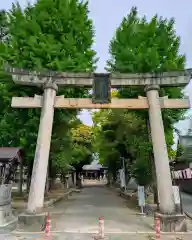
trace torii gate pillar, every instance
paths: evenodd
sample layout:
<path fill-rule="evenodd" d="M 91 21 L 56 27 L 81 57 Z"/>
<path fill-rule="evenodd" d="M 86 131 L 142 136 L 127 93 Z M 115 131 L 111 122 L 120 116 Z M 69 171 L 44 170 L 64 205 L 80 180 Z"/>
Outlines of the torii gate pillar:
<path fill-rule="evenodd" d="M 155 163 L 157 180 L 157 184 L 159 193 L 160 211 L 163 213 L 173 213 L 175 208 L 174 200 L 173 195 L 172 184 L 170 171 L 168 155 L 166 142 L 165 138 L 164 129 L 160 104 L 159 91 L 159 85 L 150 85 L 145 88 L 148 101 L 149 109 L 149 115 L 151 134 Z"/>
<path fill-rule="evenodd" d="M 30 187 L 30 191 L 28 200 L 27 211 L 29 213 L 36 213 L 41 211 L 43 207 L 44 201 L 44 195 L 45 187 L 47 172 L 49 158 L 49 154 L 51 141 L 52 129 L 54 113 L 54 109 L 56 93 L 58 89 L 57 85 L 50 80 L 44 87 L 43 103 L 41 111 L 41 115 L 39 128 L 36 148 L 34 162 L 33 166 L 32 177 Z"/>
<path fill-rule="evenodd" d="M 174 231 L 183 232 L 187 231 L 187 226 L 185 218 L 185 215 L 181 214 L 175 214 L 175 205 L 173 193 L 171 174 L 170 169 L 167 148 L 164 131 L 164 127 L 163 122 L 161 110 L 159 92 L 159 85 L 149 85 L 145 88 L 148 101 L 149 109 L 149 115 L 151 135 L 155 163 L 157 182 L 157 186 L 159 198 L 159 202 L 160 212 L 155 214 L 161 221 L 161 227 L 162 231 L 166 232 L 170 232 Z"/>

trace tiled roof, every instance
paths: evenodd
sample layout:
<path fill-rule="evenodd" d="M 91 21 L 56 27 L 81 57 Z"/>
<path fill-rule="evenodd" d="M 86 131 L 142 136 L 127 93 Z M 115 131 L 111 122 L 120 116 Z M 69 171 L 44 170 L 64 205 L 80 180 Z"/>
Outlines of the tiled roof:
<path fill-rule="evenodd" d="M 12 147 L 0 147 L 0 161 L 5 160 L 10 160 L 14 158 L 19 152 L 23 152 L 24 151 L 20 148 Z"/>

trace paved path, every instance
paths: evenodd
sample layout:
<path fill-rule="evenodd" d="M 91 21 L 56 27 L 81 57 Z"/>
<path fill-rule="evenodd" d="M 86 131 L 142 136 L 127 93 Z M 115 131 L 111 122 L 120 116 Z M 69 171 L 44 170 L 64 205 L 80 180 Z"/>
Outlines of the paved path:
<path fill-rule="evenodd" d="M 94 238 L 92 237 L 98 233 L 98 218 L 102 216 L 105 222 L 105 232 L 110 240 L 125 240 L 128 236 L 130 240 L 149 239 L 141 235 L 139 238 L 135 236 L 134 232 L 138 231 L 143 232 L 153 232 L 145 217 L 140 216 L 134 211 L 130 209 L 126 206 L 126 201 L 111 190 L 104 186 L 104 184 L 98 181 L 90 180 L 84 182 L 85 185 L 81 192 L 71 195 L 68 201 L 62 201 L 56 205 L 53 209 L 50 209 L 52 216 L 51 218 L 53 235 L 52 236 L 54 240 L 89 240 Z M 27 239 L 42 239 L 42 235 L 34 233 L 30 235 L 22 233 L 18 234 L 16 239 L 22 240 Z M 132 232 L 132 235 L 127 236 L 128 232 Z M 31 229 L 26 229 L 29 231 L 33 231 L 32 227 Z"/>
<path fill-rule="evenodd" d="M 87 233 L 88 232 L 94 233 L 98 231 L 98 217 L 104 217 L 105 225 L 105 232 L 117 232 L 121 233 L 125 232 L 142 231 L 151 231 L 150 227 L 143 221 L 143 217 L 135 214 L 137 213 L 127 208 L 125 200 L 118 196 L 113 192 L 98 182 L 94 181 L 89 181 L 83 189 L 81 193 L 77 194 L 74 198 L 75 198 L 67 208 L 64 214 L 59 217 L 55 223 L 52 229 L 57 231 L 62 229 L 69 232 L 78 231 Z"/>
<path fill-rule="evenodd" d="M 192 195 L 190 195 L 185 193 L 181 193 L 181 195 L 183 207 L 184 212 L 188 213 L 188 214 L 192 215 Z"/>
<path fill-rule="evenodd" d="M 94 240 L 93 236 L 89 234 L 54 234 L 49 238 L 43 237 L 42 235 L 34 234 L 28 235 L 20 235 L 14 236 L 8 235 L 10 236 L 5 236 L 2 238 L 0 234 L 0 240 Z M 104 239 L 98 239 L 101 240 L 156 240 L 154 236 L 141 235 L 137 234 L 137 235 L 130 234 L 122 235 L 123 234 L 119 235 L 108 236 Z M 161 240 L 191 240 L 192 238 L 192 236 L 184 236 L 180 235 L 174 236 L 168 236 L 162 235 L 160 239 Z"/>
<path fill-rule="evenodd" d="M 142 234 L 144 233 L 137 234 L 134 232 L 153 232 L 150 226 L 153 223 L 151 219 L 137 215 L 136 212 L 130 209 L 126 205 L 126 201 L 111 190 L 105 187 L 102 183 L 95 181 L 85 181 L 85 186 L 80 193 L 75 194 L 70 197 L 68 201 L 62 201 L 59 203 L 51 210 L 53 214 L 51 218 L 52 222 L 52 238 L 48 239 L 57 240 L 91 240 L 98 231 L 98 218 L 102 216 L 105 221 L 105 233 L 109 240 L 144 240 L 155 239 L 153 238 L 148 238 L 149 234 Z M 34 233 L 29 234 L 19 233 L 12 236 L 9 236 L 2 238 L 0 234 L 0 240 L 8 239 L 9 240 L 39 240 L 45 239 L 42 234 Z M 177 239 L 169 236 L 163 236 L 160 240 L 166 240 Z M 180 239 L 192 240 L 192 236 L 187 236 Z"/>

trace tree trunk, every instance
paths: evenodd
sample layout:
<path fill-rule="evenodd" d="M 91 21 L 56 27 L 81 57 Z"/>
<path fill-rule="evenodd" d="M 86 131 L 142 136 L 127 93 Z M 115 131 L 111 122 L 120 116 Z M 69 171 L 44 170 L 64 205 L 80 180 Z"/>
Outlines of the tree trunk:
<path fill-rule="evenodd" d="M 23 162 L 22 160 L 19 168 L 19 195 L 22 196 L 23 190 Z"/>
<path fill-rule="evenodd" d="M 54 184 L 55 180 L 55 175 L 52 163 L 52 158 L 50 157 L 48 168 L 49 177 L 49 181 L 48 185 L 49 183 L 48 190 L 49 192 L 52 188 Z"/>
<path fill-rule="evenodd" d="M 27 192 L 29 192 L 30 188 L 31 179 L 33 167 L 33 161 L 30 161 L 28 165 L 28 169 L 27 182 Z"/>
<path fill-rule="evenodd" d="M 112 176 L 110 172 L 108 172 L 107 177 L 107 185 L 110 186 L 111 184 L 111 182 Z"/>
<path fill-rule="evenodd" d="M 45 196 L 47 196 L 49 191 L 49 175 L 47 171 L 46 183 L 45 186 Z"/>
<path fill-rule="evenodd" d="M 50 177 L 49 172 L 50 167 L 49 169 L 50 163 L 50 161 L 49 161 L 47 169 L 46 183 L 45 186 L 45 196 L 47 196 L 49 191 L 49 175 Z"/>
<path fill-rule="evenodd" d="M 116 183 L 117 175 L 116 171 L 113 171 L 112 175 L 113 177 L 113 184 L 115 184 Z"/>
<path fill-rule="evenodd" d="M 153 156 L 151 156 L 152 171 L 153 184 L 153 188 L 154 200 L 154 204 L 158 204 L 157 205 L 159 204 L 158 199 L 158 193 L 156 180 L 156 176 L 155 165 Z"/>

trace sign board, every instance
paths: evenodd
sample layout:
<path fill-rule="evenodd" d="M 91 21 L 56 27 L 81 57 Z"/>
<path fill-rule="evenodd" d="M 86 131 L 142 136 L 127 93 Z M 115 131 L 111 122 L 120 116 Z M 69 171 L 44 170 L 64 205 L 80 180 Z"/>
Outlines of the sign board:
<path fill-rule="evenodd" d="M 144 186 L 138 186 L 138 196 L 139 206 L 145 206 L 145 195 Z"/>
<path fill-rule="evenodd" d="M 92 102 L 95 104 L 103 104 L 110 103 L 111 101 L 111 87 L 110 78 L 110 74 L 104 73 L 96 73 L 94 74 L 93 89 L 93 97 Z"/>
<path fill-rule="evenodd" d="M 174 200 L 175 204 L 180 204 L 181 202 L 180 195 L 179 186 L 172 186 L 173 190 L 173 192 Z"/>

